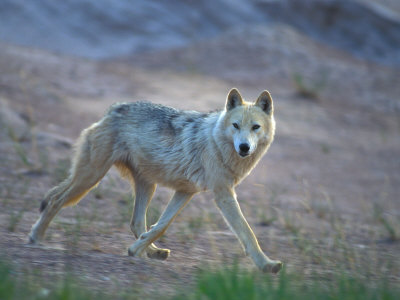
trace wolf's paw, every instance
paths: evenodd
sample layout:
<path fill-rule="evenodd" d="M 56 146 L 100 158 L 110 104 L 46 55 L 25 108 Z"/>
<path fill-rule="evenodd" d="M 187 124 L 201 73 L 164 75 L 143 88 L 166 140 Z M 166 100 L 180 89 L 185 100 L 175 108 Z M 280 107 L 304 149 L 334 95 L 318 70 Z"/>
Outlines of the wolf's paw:
<path fill-rule="evenodd" d="M 170 250 L 168 249 L 154 248 L 156 249 L 148 249 L 147 252 L 147 256 L 152 259 L 165 260 L 167 259 L 170 253 Z"/>
<path fill-rule="evenodd" d="M 272 273 L 276 274 L 277 273 L 282 269 L 283 263 L 280 261 L 269 261 L 262 269 L 262 271 L 266 273 Z"/>
<path fill-rule="evenodd" d="M 37 244 L 37 241 L 33 236 L 29 235 L 28 238 L 28 244 L 34 245 L 32 244 Z"/>
<path fill-rule="evenodd" d="M 128 254 L 129 256 L 138 257 L 142 257 L 142 259 L 145 255 L 145 252 L 146 246 L 142 243 L 139 241 L 137 241 L 131 245 L 128 249 Z"/>
<path fill-rule="evenodd" d="M 33 231 L 32 230 L 28 236 L 28 244 L 34 245 L 35 244 L 39 244 L 41 240 L 41 237 L 40 237 Z"/>
<path fill-rule="evenodd" d="M 132 250 L 131 248 L 132 247 L 128 248 L 128 254 L 129 256 L 138 257 L 140 256 L 140 253 L 137 251 Z"/>

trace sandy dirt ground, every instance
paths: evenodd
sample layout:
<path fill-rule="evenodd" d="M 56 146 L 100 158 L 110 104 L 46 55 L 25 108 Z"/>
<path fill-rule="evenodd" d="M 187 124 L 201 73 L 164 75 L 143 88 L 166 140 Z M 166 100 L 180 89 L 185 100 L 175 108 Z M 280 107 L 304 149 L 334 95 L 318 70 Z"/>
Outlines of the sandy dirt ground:
<path fill-rule="evenodd" d="M 369 279 L 384 278 L 400 284 L 400 118 L 400 69 L 358 60 L 345 52 L 324 45 L 285 25 L 276 25 L 272 27 L 256 27 L 230 31 L 215 38 L 184 47 L 104 61 L 97 61 L 60 55 L 36 49 L 0 44 L 0 254 L 15 265 L 19 273 L 40 274 L 44 279 L 44 286 L 50 286 L 68 269 L 87 287 L 111 292 L 122 288 L 144 296 L 153 293 L 171 294 L 188 286 L 199 268 L 221 267 L 238 262 L 241 267 L 250 269 L 254 267 L 216 209 L 211 192 L 196 195 L 157 244 L 172 250 L 167 261 L 128 257 L 127 248 L 135 240 L 129 229 L 132 201 L 130 186 L 112 169 L 97 187 L 75 207 L 63 209 L 50 226 L 45 242 L 39 246 L 27 245 L 29 230 L 39 215 L 38 208 L 45 192 L 65 177 L 75 141 L 81 130 L 100 118 L 110 104 L 120 101 L 147 100 L 179 108 L 207 111 L 223 108 L 227 91 L 233 86 L 237 87 L 247 100 L 254 100 L 263 89 L 269 89 L 274 99 L 277 127 L 276 138 L 270 150 L 253 172 L 237 189 L 240 204 L 264 251 L 272 258 L 283 260 L 288 271 L 310 277 L 330 278 L 335 270 L 358 274 Z M 149 209 L 148 218 L 154 223 L 172 194 L 170 190 L 159 186 Z"/>

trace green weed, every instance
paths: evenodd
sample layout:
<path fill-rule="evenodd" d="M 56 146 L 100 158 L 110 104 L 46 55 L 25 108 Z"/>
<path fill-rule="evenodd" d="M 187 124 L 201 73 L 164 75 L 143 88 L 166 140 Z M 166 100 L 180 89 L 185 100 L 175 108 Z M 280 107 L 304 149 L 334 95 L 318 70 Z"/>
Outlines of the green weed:
<path fill-rule="evenodd" d="M 276 216 L 268 217 L 265 213 L 264 211 L 260 211 L 259 213 L 258 211 L 258 224 L 261 226 L 271 226 L 277 219 L 277 217 Z"/>
<path fill-rule="evenodd" d="M 8 131 L 8 135 L 9 137 L 13 142 L 13 146 L 16 153 L 22 162 L 25 166 L 31 168 L 33 165 L 29 160 L 28 156 L 20 141 L 15 134 L 13 129 L 11 127 L 7 127 Z"/>
<path fill-rule="evenodd" d="M 178 300 L 182 299 L 189 300 L 194 299 L 243 300 L 284 300 L 288 299 L 305 300 L 317 300 L 321 299 L 334 300 L 394 300 L 400 298 L 400 289 L 384 279 L 373 281 L 339 273 L 335 273 L 328 278 L 323 279 L 317 276 L 313 276 L 307 279 L 288 273 L 285 268 L 277 275 L 262 274 L 256 271 L 249 271 L 241 268 L 234 264 L 231 268 L 200 270 L 194 281 L 193 285 L 178 292 L 174 296 L 166 298 Z M 30 277 L 25 274 L 19 274 L 13 271 L 12 267 L 0 261 L 0 299 L 4 300 L 47 299 L 79 300 L 88 299 L 139 299 L 138 291 L 133 292 L 120 288 L 118 294 L 113 295 L 92 291 L 78 284 L 69 273 L 62 278 L 52 282 L 50 286 L 42 281 L 40 274 Z M 161 294 L 156 291 L 153 296 L 145 299 L 160 299 Z"/>
<path fill-rule="evenodd" d="M 117 210 L 118 210 L 119 219 L 117 223 L 118 226 L 121 227 L 125 224 L 129 224 L 133 209 L 134 201 L 133 196 L 130 194 L 124 194 L 123 197 L 116 201 Z"/>
<path fill-rule="evenodd" d="M 102 295 L 80 287 L 71 279 L 73 277 L 67 275 L 64 279 L 57 283 L 55 283 L 51 289 L 42 286 L 39 282 L 32 282 L 31 278 L 26 275 L 19 278 L 10 266 L 0 261 L 0 300 L 48 300 L 52 299 L 69 300 L 76 300 L 107 299 Z"/>
<path fill-rule="evenodd" d="M 68 177 L 69 173 L 69 168 L 70 170 L 71 163 L 69 159 L 62 159 L 58 160 L 53 174 L 54 182 L 57 184 L 64 180 Z"/>
<path fill-rule="evenodd" d="M 159 219 L 161 215 L 161 213 L 158 207 L 156 206 L 150 205 L 148 208 L 146 216 L 147 220 L 147 224 L 150 226 L 156 223 Z"/>
<path fill-rule="evenodd" d="M 384 212 L 382 206 L 376 203 L 375 203 L 373 208 L 373 212 L 374 218 L 379 224 L 381 224 L 388 237 L 388 240 L 394 242 L 400 240 L 400 235 L 397 230 L 395 222 L 390 219 L 389 216 L 384 216 Z"/>
<path fill-rule="evenodd" d="M 323 89 L 326 85 L 326 75 L 324 74 L 321 75 L 318 80 L 310 81 L 311 80 L 306 81 L 302 75 L 298 73 L 293 73 L 292 77 L 296 91 L 297 94 L 302 97 L 310 99 L 315 99 L 315 100 L 320 98 L 320 94 Z"/>
<path fill-rule="evenodd" d="M 196 235 L 200 232 L 205 222 L 205 221 L 202 214 L 199 215 L 195 217 L 190 217 L 188 221 L 188 227 L 193 234 Z"/>
<path fill-rule="evenodd" d="M 325 299 L 332 300 L 376 300 L 380 299 L 391 300 L 397 299 L 400 295 L 400 291 L 383 281 L 372 284 L 367 281 L 343 275 L 336 275 L 331 280 L 325 281 L 316 279 L 306 280 L 286 273 L 285 269 L 276 277 L 261 274 L 240 269 L 236 266 L 221 270 L 200 272 L 197 277 L 195 285 L 190 292 L 184 292 L 172 299 L 217 299 L 222 300 L 227 299 L 231 300 L 242 299 L 259 300 L 257 299 L 278 300 L 290 299 L 303 300 Z"/>
<path fill-rule="evenodd" d="M 10 212 L 9 222 L 7 227 L 8 231 L 13 232 L 15 232 L 16 228 L 20 222 L 26 210 L 22 209 L 16 212 L 12 210 Z"/>
<path fill-rule="evenodd" d="M 329 154 L 331 151 L 331 146 L 327 144 L 323 143 L 320 144 L 321 150 L 321 152 L 325 154 Z"/>
<path fill-rule="evenodd" d="M 72 252 L 77 252 L 81 235 L 84 221 L 84 219 L 82 215 L 79 211 L 78 209 L 74 209 L 75 211 L 75 216 L 73 220 L 72 224 L 64 224 L 65 236 L 66 234 L 67 239 L 67 243 Z"/>

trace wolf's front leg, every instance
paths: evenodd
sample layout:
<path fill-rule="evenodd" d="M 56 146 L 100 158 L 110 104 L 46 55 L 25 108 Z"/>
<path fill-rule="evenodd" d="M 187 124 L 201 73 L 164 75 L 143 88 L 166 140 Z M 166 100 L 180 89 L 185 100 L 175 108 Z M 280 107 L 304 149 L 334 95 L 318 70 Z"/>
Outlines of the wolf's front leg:
<path fill-rule="evenodd" d="M 214 190 L 216 204 L 221 211 L 224 217 L 239 239 L 245 250 L 246 254 L 250 256 L 258 268 L 265 272 L 271 272 L 275 273 L 279 272 L 282 266 L 281 262 L 276 260 L 272 260 L 263 253 L 253 232 L 243 215 L 236 199 L 236 195 L 233 189 L 227 187 L 221 189 L 221 188 Z"/>

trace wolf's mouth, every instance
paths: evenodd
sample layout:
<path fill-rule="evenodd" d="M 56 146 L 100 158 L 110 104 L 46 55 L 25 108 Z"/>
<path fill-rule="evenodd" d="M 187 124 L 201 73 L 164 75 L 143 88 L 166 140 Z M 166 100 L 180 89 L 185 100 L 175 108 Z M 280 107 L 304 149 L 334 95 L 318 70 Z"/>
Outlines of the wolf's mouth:
<path fill-rule="evenodd" d="M 244 158 L 245 157 L 249 155 L 251 153 L 247 152 L 243 152 L 241 151 L 240 150 L 239 155 Z"/>

